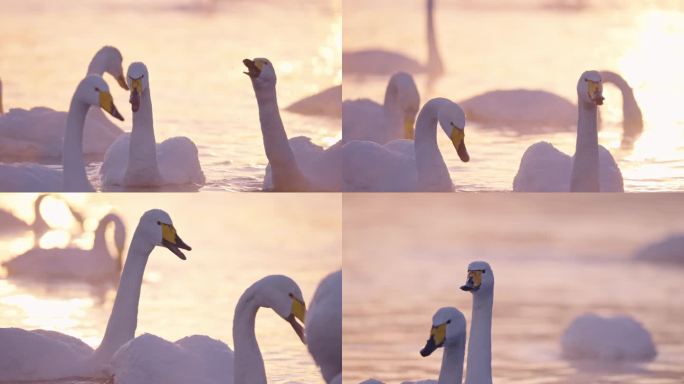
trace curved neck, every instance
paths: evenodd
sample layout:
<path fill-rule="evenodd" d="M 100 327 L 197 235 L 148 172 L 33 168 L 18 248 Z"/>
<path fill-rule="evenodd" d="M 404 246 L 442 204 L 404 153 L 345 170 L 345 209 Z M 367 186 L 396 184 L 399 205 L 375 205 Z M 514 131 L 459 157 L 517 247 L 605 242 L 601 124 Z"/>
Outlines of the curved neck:
<path fill-rule="evenodd" d="M 68 113 L 62 153 L 63 175 L 63 190 L 69 192 L 89 192 L 94 190 L 88 179 L 86 174 L 83 153 L 83 133 L 85 117 L 90 106 L 77 100 L 74 94 Z"/>
<path fill-rule="evenodd" d="M 429 100 L 422 108 L 416 120 L 415 137 L 414 145 L 415 149 L 415 156 L 418 179 L 418 188 L 423 191 L 441 191 L 452 189 L 453 185 L 446 165 L 437 145 L 437 136 L 438 112 L 440 107 L 447 103 L 452 103 L 448 99 L 440 98 Z"/>
<path fill-rule="evenodd" d="M 131 242 L 112 310 L 103 339 L 93 356 L 97 363 L 108 363 L 112 356 L 121 346 L 134 337 L 137 324 L 137 314 L 143 276 L 147 261 L 154 246 L 142 239 L 138 227 Z"/>
<path fill-rule="evenodd" d="M 461 384 L 462 380 L 465 348 L 465 342 L 464 337 L 455 345 L 445 346 L 443 355 L 438 384 Z"/>
<path fill-rule="evenodd" d="M 93 245 L 93 250 L 97 250 L 103 253 L 107 253 L 110 257 L 116 261 L 117 265 L 117 272 L 122 270 L 123 263 L 122 256 L 123 245 L 115 241 L 116 250 L 117 254 L 113 255 L 110 253 L 106 243 L 105 235 L 108 224 L 113 223 L 115 224 L 115 240 L 119 238 L 125 238 L 125 234 L 122 233 L 125 229 L 124 224 L 118 216 L 113 214 L 109 214 L 101 219 L 95 231 L 95 237 Z"/>
<path fill-rule="evenodd" d="M 263 359 L 255 335 L 255 318 L 260 305 L 254 301 L 256 300 L 249 290 L 242 295 L 236 307 L 233 323 L 234 357 L 234 373 L 233 384 L 266 384 L 267 381 Z"/>
<path fill-rule="evenodd" d="M 622 98 L 623 120 L 623 134 L 626 136 L 636 136 L 642 133 L 643 129 L 643 118 L 642 113 L 634 96 L 633 90 L 629 85 L 626 80 L 616 73 L 608 72 L 602 72 L 601 75 L 604 83 L 610 83 L 616 86 L 621 92 Z"/>
<path fill-rule="evenodd" d="M 149 185 L 154 184 L 161 178 L 157 162 L 156 145 L 156 141 L 154 131 L 152 105 L 149 85 L 140 96 L 140 103 L 138 111 L 133 113 L 133 122 L 132 131 L 130 136 L 128 161 L 125 178 L 128 185 Z"/>
<path fill-rule="evenodd" d="M 254 88 L 259 110 L 259 117 L 265 152 L 272 170 L 273 184 L 275 191 L 281 191 L 285 189 L 289 191 L 306 190 L 308 183 L 299 168 L 291 148 L 280 116 L 275 86 L 271 87 L 261 87 L 255 85 Z"/>
<path fill-rule="evenodd" d="M 578 99 L 578 122 L 576 148 L 573 163 L 570 185 L 570 192 L 600 192 L 599 173 L 598 138 L 597 127 L 597 106 L 592 103 L 586 103 Z"/>
<path fill-rule="evenodd" d="M 34 202 L 34 220 L 32 226 L 35 231 L 42 231 L 48 226 L 43 217 L 40 210 L 41 205 L 43 201 L 47 195 L 43 194 L 38 196 Z"/>
<path fill-rule="evenodd" d="M 427 37 L 428 53 L 427 70 L 429 75 L 434 77 L 443 74 L 443 66 L 441 58 L 438 51 L 434 22 L 434 0 L 426 0 L 427 8 Z"/>
<path fill-rule="evenodd" d="M 88 67 L 86 75 L 91 74 L 95 74 L 103 76 L 106 71 L 107 62 L 106 64 L 106 58 L 98 52 L 92 59 Z"/>
<path fill-rule="evenodd" d="M 492 384 L 491 361 L 491 335 L 493 300 L 493 285 L 492 292 L 487 295 L 483 292 L 480 294 L 473 294 L 473 301 L 471 325 L 468 348 L 467 369 L 465 384 Z"/>

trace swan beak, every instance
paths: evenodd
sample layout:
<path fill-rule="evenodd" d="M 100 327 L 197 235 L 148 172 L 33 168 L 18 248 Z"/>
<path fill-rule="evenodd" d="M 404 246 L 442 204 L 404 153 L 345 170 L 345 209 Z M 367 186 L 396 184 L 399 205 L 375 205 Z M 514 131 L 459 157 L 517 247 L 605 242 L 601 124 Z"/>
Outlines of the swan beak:
<path fill-rule="evenodd" d="M 427 341 L 425 346 L 420 352 L 421 356 L 426 357 L 428 356 L 437 349 L 441 347 L 444 343 L 446 335 L 447 322 L 438 326 L 433 326 L 430 333 L 430 337 Z"/>
<path fill-rule="evenodd" d="M 99 96 L 99 103 L 101 108 L 120 121 L 124 121 L 123 116 L 119 112 L 113 102 L 113 98 L 109 92 L 100 91 Z"/>
<path fill-rule="evenodd" d="M 414 122 L 412 118 L 406 117 L 404 120 L 404 128 L 403 126 L 404 132 L 404 139 L 408 139 L 413 140 L 414 138 Z"/>
<path fill-rule="evenodd" d="M 588 87 L 588 95 L 590 99 L 597 105 L 602 105 L 605 99 L 602 95 L 602 87 L 600 82 L 595 82 L 587 79 Z"/>
<path fill-rule="evenodd" d="M 292 301 L 291 310 L 291 314 L 288 316 L 287 320 L 291 325 L 293 329 L 303 343 L 306 344 L 306 339 L 304 334 L 304 330 L 302 326 L 297 320 L 297 319 L 301 321 L 301 323 L 305 323 L 306 313 L 306 308 L 304 303 L 296 298 L 292 295 L 290 295 Z"/>
<path fill-rule="evenodd" d="M 126 82 L 125 78 L 123 74 L 120 74 L 120 75 L 116 77 L 116 79 L 119 85 L 125 90 L 129 90 L 128 84 Z"/>
<path fill-rule="evenodd" d="M 160 223 L 162 230 L 162 245 L 168 249 L 181 259 L 186 261 L 186 257 L 180 249 L 191 250 L 191 247 L 186 244 L 182 240 L 177 234 L 175 228 L 171 225 L 163 223 Z"/>
<path fill-rule="evenodd" d="M 469 270 L 468 273 L 466 284 L 460 287 L 462 291 L 469 291 L 473 292 L 477 291 L 480 287 L 482 282 L 482 274 L 485 272 L 482 270 Z"/>
<path fill-rule="evenodd" d="M 141 92 L 142 94 L 142 79 L 133 79 L 131 82 L 130 96 L 129 101 L 131 103 L 132 111 L 135 112 L 139 111 Z"/>
<path fill-rule="evenodd" d="M 244 73 L 253 79 L 258 78 L 260 75 L 264 64 L 262 60 L 256 59 L 257 60 L 244 59 L 243 64 L 247 67 L 248 71 L 246 72 L 242 72 Z"/>
<path fill-rule="evenodd" d="M 468 162 L 470 159 L 467 149 L 465 145 L 464 138 L 465 135 L 463 130 L 458 128 L 453 128 L 450 138 L 455 148 L 460 159 L 464 162 Z"/>

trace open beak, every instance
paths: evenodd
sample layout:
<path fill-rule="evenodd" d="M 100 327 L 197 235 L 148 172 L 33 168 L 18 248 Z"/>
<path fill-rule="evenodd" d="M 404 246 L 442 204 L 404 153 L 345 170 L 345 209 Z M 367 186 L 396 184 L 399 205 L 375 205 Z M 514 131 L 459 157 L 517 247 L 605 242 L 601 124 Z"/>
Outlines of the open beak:
<path fill-rule="evenodd" d="M 131 83 L 130 95 L 129 102 L 131 103 L 132 111 L 137 112 L 140 106 L 140 101 L 142 90 L 142 79 L 133 79 Z"/>
<path fill-rule="evenodd" d="M 480 288 L 482 280 L 482 271 L 476 270 L 478 271 L 468 271 L 468 275 L 467 279 L 466 284 L 460 287 L 461 290 L 466 291 L 475 292 Z"/>
<path fill-rule="evenodd" d="M 430 337 L 427 341 L 425 346 L 420 352 L 421 356 L 426 357 L 430 355 L 437 349 L 441 347 L 444 343 L 445 338 L 446 334 L 446 329 L 447 323 L 437 326 L 433 326 L 431 330 Z"/>
<path fill-rule="evenodd" d="M 589 80 L 585 80 L 588 82 L 588 95 L 591 101 L 597 105 L 602 105 L 605 98 L 602 95 L 602 90 L 601 83 Z"/>
<path fill-rule="evenodd" d="M 127 85 L 126 80 L 122 73 L 121 75 L 117 76 L 116 79 L 118 83 L 123 89 L 128 90 L 129 90 L 128 83 Z"/>
<path fill-rule="evenodd" d="M 191 247 L 184 243 L 180 237 L 178 236 L 174 227 L 168 224 L 163 223 L 159 225 L 163 226 L 162 227 L 162 245 L 168 249 L 181 259 L 186 261 L 186 257 L 181 249 L 187 250 L 191 250 Z"/>
<path fill-rule="evenodd" d="M 123 116 L 119 112 L 113 102 L 112 95 L 108 92 L 100 91 L 99 95 L 99 99 L 100 107 L 114 117 L 120 121 L 124 121 Z"/>
<path fill-rule="evenodd" d="M 470 159 L 464 140 L 465 135 L 462 129 L 454 128 L 450 138 L 455 148 L 460 159 L 464 162 L 468 162 Z"/>
<path fill-rule="evenodd" d="M 243 59 L 243 63 L 247 68 L 248 72 L 242 72 L 244 73 L 252 78 L 252 79 L 257 78 L 260 76 L 263 65 L 257 61 L 252 60 L 248 59 Z"/>

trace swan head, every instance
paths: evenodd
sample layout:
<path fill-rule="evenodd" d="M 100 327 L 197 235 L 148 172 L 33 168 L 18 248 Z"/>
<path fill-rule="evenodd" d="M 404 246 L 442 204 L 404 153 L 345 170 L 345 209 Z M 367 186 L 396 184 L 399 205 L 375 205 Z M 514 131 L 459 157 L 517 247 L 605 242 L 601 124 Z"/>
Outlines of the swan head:
<path fill-rule="evenodd" d="M 118 49 L 112 46 L 104 46 L 98 51 L 93 59 L 93 63 L 98 63 L 105 72 L 113 76 L 121 87 L 126 90 L 129 89 L 124 76 L 123 69 L 123 59 L 122 55 Z"/>
<path fill-rule="evenodd" d="M 148 70 L 144 63 L 140 62 L 134 62 L 129 65 L 127 73 L 127 79 L 130 90 L 130 96 L 129 101 L 131 104 L 132 110 L 134 113 L 138 111 L 140 106 L 140 100 L 143 94 L 149 88 L 149 75 Z"/>
<path fill-rule="evenodd" d="M 394 74 L 390 80 L 390 87 L 388 87 L 388 92 L 393 92 L 403 119 L 403 139 L 414 139 L 414 127 L 416 116 L 420 107 L 420 96 L 414 80 L 412 76 L 405 72 L 399 72 Z M 386 100 L 389 95 L 387 95 Z"/>
<path fill-rule="evenodd" d="M 462 290 L 473 293 L 474 295 L 483 294 L 491 294 L 494 286 L 494 278 L 492 270 L 488 263 L 481 261 L 476 261 L 469 264 L 466 283 L 461 288 Z"/>
<path fill-rule="evenodd" d="M 263 278 L 253 285 L 253 290 L 254 300 L 263 306 L 273 309 L 278 315 L 289 323 L 302 342 L 306 344 L 303 325 L 306 317 L 306 307 L 301 290 L 298 286 L 291 278 L 281 275 L 272 275 Z"/>
<path fill-rule="evenodd" d="M 262 58 L 256 58 L 252 60 L 248 59 L 243 59 L 243 64 L 247 67 L 247 71 L 242 73 L 244 73 L 251 78 L 252 82 L 255 86 L 275 86 L 277 79 L 272 63 L 268 59 Z"/>
<path fill-rule="evenodd" d="M 420 352 L 421 356 L 426 357 L 430 355 L 438 348 L 446 346 L 457 346 L 461 344 L 465 345 L 466 325 L 466 320 L 462 312 L 455 308 L 451 307 L 442 307 L 434 315 L 432 321 L 432 327 L 430 332 L 430 336 L 426 343 L 425 347 Z"/>
<path fill-rule="evenodd" d="M 600 73 L 596 71 L 587 71 L 583 73 L 578 81 L 577 88 L 579 102 L 582 103 L 594 106 L 602 105 L 604 100 L 603 93 L 603 82 Z"/>
<path fill-rule="evenodd" d="M 113 99 L 107 84 L 101 76 L 94 74 L 92 74 L 85 77 L 79 84 L 74 96 L 77 100 L 88 105 L 100 107 L 114 117 L 122 121 L 125 119 L 123 117 L 119 112 L 114 104 Z"/>
<path fill-rule="evenodd" d="M 191 250 L 191 247 L 184 243 L 178 235 L 170 217 L 165 211 L 158 209 L 154 209 L 148 211 L 143 214 L 136 230 L 136 236 L 141 236 L 144 240 L 148 241 L 151 247 L 159 246 L 167 248 L 179 258 L 186 261 L 186 257 L 181 250 Z"/>
<path fill-rule="evenodd" d="M 441 127 L 450 139 L 455 148 L 460 159 L 464 162 L 468 162 L 470 158 L 465 144 L 464 137 L 465 137 L 464 130 L 466 122 L 464 112 L 458 104 L 449 101 L 441 106 L 438 113 L 438 121 Z"/>

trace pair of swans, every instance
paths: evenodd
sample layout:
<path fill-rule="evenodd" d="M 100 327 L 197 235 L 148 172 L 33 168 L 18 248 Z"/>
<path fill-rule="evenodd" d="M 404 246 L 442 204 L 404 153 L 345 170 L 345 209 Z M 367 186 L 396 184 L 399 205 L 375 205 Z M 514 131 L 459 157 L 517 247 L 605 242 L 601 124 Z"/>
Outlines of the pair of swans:
<path fill-rule="evenodd" d="M 494 284 L 494 278 L 492 270 L 488 263 L 481 261 L 469 263 L 466 283 L 460 289 L 472 293 L 473 299 L 465 384 L 492 384 L 491 361 L 491 334 Z M 466 320 L 462 312 L 452 307 L 443 307 L 436 311 L 433 317 L 430 335 L 424 347 L 420 352 L 421 356 L 427 357 L 440 348 L 444 349 L 440 371 L 438 380 L 426 380 L 411 382 L 404 382 L 404 384 L 434 383 L 441 384 L 461 384 L 463 375 L 463 369 L 466 341 Z M 361 384 L 380 384 L 377 380 L 370 379 Z"/>
<path fill-rule="evenodd" d="M 0 118 L 0 145 L 3 157 L 27 160 L 39 160 L 43 162 L 61 159 L 63 153 L 62 140 L 65 136 L 69 113 L 44 107 L 35 107 L 29 110 L 14 108 Z M 83 154 L 90 156 L 101 157 L 107 149 L 124 131 L 108 119 L 99 108 L 93 108 L 86 112 L 85 123 L 85 131 L 83 135 Z M 123 73 L 122 63 L 123 59 L 119 50 L 115 47 L 105 46 L 96 52 L 87 69 L 87 73 L 102 76 L 107 73 L 114 77 L 122 88 L 128 89 Z M 0 105 L 2 90 L 0 86 Z"/>
<path fill-rule="evenodd" d="M 343 52 L 343 73 L 346 75 L 356 75 L 360 76 L 369 75 L 384 75 L 389 76 L 396 72 L 401 71 L 414 74 L 423 73 L 428 75 L 428 85 L 444 73 L 444 67 L 438 50 L 434 22 L 434 16 L 435 0 L 426 0 L 427 56 L 427 62 L 424 64 L 401 53 L 380 49 L 367 49 L 356 51 L 347 51 Z"/>
<path fill-rule="evenodd" d="M 573 157 L 562 153 L 547 142 L 540 142 L 532 145 L 523 154 L 519 168 L 513 182 L 513 190 L 519 192 L 624 192 L 623 180 L 619 167 L 608 150 L 598 144 L 598 106 L 602 104 L 604 99 L 602 95 L 602 76 L 596 71 L 586 71 L 580 77 L 577 84 L 578 103 L 577 107 L 578 113 L 576 151 Z"/>
<path fill-rule="evenodd" d="M 95 231 L 92 249 L 84 249 L 72 247 L 47 249 L 36 247 L 3 263 L 2 264 L 10 278 L 20 277 L 44 280 L 61 279 L 72 281 L 85 281 L 95 283 L 116 280 L 123 267 L 123 254 L 126 235 L 124 222 L 116 213 L 110 213 L 101 218 Z M 114 241 L 115 251 L 113 255 L 107 246 L 106 230 L 110 225 L 114 225 Z"/>

